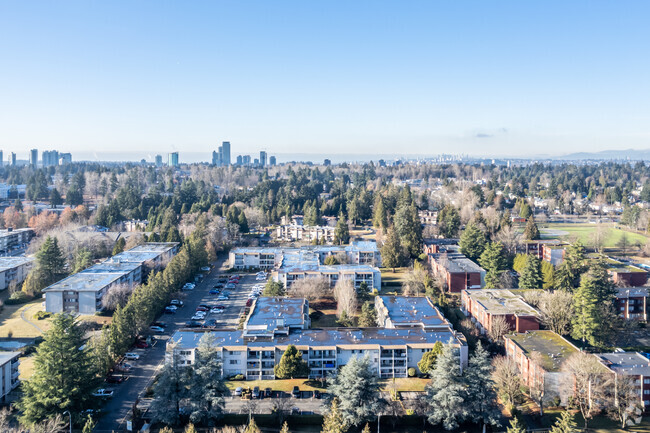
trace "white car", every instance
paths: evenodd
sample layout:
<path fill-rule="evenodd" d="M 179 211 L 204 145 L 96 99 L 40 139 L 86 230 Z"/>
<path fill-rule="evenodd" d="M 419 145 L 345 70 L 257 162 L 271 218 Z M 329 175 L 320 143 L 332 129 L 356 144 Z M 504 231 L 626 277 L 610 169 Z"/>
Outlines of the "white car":
<path fill-rule="evenodd" d="M 221 295 L 216 299 L 220 301 L 227 300 L 228 298 L 228 297 L 223 295 Z"/>
<path fill-rule="evenodd" d="M 165 332 L 164 328 L 163 328 L 159 326 L 150 326 L 150 331 L 157 333 L 163 333 Z"/>
<path fill-rule="evenodd" d="M 179 307 L 184 305 L 183 301 L 175 299 L 173 299 L 170 301 L 170 305 Z"/>
<path fill-rule="evenodd" d="M 193 290 L 195 288 L 195 284 L 191 283 L 186 283 L 182 288 L 182 290 Z"/>
<path fill-rule="evenodd" d="M 178 306 L 171 304 L 166 307 L 166 309 L 176 311 L 178 308 Z"/>
<path fill-rule="evenodd" d="M 129 352 L 124 355 L 124 358 L 128 360 L 137 360 L 141 357 L 140 356 L 139 354 L 133 352 Z"/>
<path fill-rule="evenodd" d="M 197 321 L 199 320 L 203 320 L 205 319 L 205 315 L 202 315 L 197 312 L 194 316 L 192 316 L 191 320 Z"/>
<path fill-rule="evenodd" d="M 210 313 L 213 314 L 220 314 L 224 312 L 224 309 L 214 308 L 210 310 Z"/>
<path fill-rule="evenodd" d="M 100 389 L 95 392 L 92 395 L 96 397 L 112 397 L 114 392 L 115 391 L 104 389 Z"/>
<path fill-rule="evenodd" d="M 212 269 L 208 266 L 205 266 L 200 268 L 200 270 L 203 272 L 208 272 Z"/>

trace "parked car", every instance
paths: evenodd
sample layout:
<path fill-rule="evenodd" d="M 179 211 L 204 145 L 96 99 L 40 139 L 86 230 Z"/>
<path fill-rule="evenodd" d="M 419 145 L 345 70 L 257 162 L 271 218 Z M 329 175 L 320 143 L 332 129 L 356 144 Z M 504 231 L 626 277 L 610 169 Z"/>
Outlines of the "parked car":
<path fill-rule="evenodd" d="M 170 301 L 170 305 L 176 306 L 180 306 L 179 307 L 184 305 L 183 301 L 177 299 L 173 299 Z"/>
<path fill-rule="evenodd" d="M 220 301 L 227 300 L 230 298 L 226 295 L 223 294 L 221 295 L 216 299 Z"/>
<path fill-rule="evenodd" d="M 192 290 L 195 288 L 195 284 L 191 283 L 186 283 L 182 288 L 181 290 L 187 291 Z"/>
<path fill-rule="evenodd" d="M 174 314 L 176 313 L 176 309 L 171 308 L 167 307 L 166 307 L 164 311 L 165 314 Z"/>
<path fill-rule="evenodd" d="M 135 346 L 137 348 L 147 348 L 150 346 L 144 341 L 136 341 Z"/>
<path fill-rule="evenodd" d="M 200 270 L 203 272 L 209 272 L 211 270 L 210 266 L 205 266 L 200 268 Z"/>
<path fill-rule="evenodd" d="M 227 289 L 235 289 L 236 287 L 236 285 L 234 283 L 230 282 L 225 285 L 226 290 Z"/>
<path fill-rule="evenodd" d="M 217 322 L 216 321 L 215 319 L 209 319 L 205 321 L 202 326 L 204 328 L 209 328 L 216 327 Z"/>
<path fill-rule="evenodd" d="M 248 307 L 250 307 L 252 305 L 253 299 L 249 298 L 246 303 L 245 305 Z"/>
<path fill-rule="evenodd" d="M 301 394 L 301 392 L 298 386 L 294 386 L 292 392 L 292 397 L 296 398 L 300 398 Z"/>
<path fill-rule="evenodd" d="M 209 292 L 210 294 L 215 295 L 219 294 L 220 292 L 220 290 L 218 289 L 211 289 Z"/>
<path fill-rule="evenodd" d="M 241 387 L 237 387 L 234 392 L 234 396 L 241 396 L 243 392 L 243 388 Z"/>
<path fill-rule="evenodd" d="M 162 322 L 154 321 L 156 322 L 152 322 L 151 325 L 158 326 L 163 327 L 161 328 L 166 328 L 168 325 L 166 323 Z"/>
<path fill-rule="evenodd" d="M 206 316 L 198 314 L 198 313 L 191 317 L 191 320 L 196 321 L 204 320 Z"/>
<path fill-rule="evenodd" d="M 110 384 L 118 384 L 122 383 L 125 379 L 125 377 L 124 376 L 114 375 L 110 375 L 106 378 L 106 382 Z"/>
<path fill-rule="evenodd" d="M 164 333 L 165 329 L 159 326 L 150 326 L 150 331 L 157 333 Z"/>
<path fill-rule="evenodd" d="M 139 354 L 132 352 L 127 352 L 129 353 L 125 353 L 124 358 L 128 360 L 139 360 L 140 356 Z"/>
<path fill-rule="evenodd" d="M 205 306 L 198 306 L 196 309 L 197 312 L 205 312 L 209 311 L 209 308 Z"/>
<path fill-rule="evenodd" d="M 300 408 L 296 407 L 292 407 L 291 410 L 291 414 L 294 415 L 300 415 L 301 411 Z"/>
<path fill-rule="evenodd" d="M 177 306 L 173 305 L 170 305 L 166 306 L 166 309 L 173 310 L 175 311 L 179 308 Z"/>
<path fill-rule="evenodd" d="M 200 322 L 193 320 L 191 320 L 187 322 L 186 321 L 185 326 L 188 328 L 197 328 L 202 326 Z"/>
<path fill-rule="evenodd" d="M 267 398 L 271 398 L 273 394 L 272 388 L 268 387 L 265 390 L 265 395 Z"/>
<path fill-rule="evenodd" d="M 255 386 L 252 391 L 251 396 L 252 399 L 256 399 L 260 398 L 260 388 L 257 386 Z"/>
<path fill-rule="evenodd" d="M 322 395 L 320 391 L 318 390 L 314 390 L 313 394 L 313 398 L 320 399 Z"/>
<path fill-rule="evenodd" d="M 102 397 L 104 398 L 108 397 L 112 397 L 114 392 L 113 390 L 101 389 L 99 389 L 91 395 L 98 397 Z"/>

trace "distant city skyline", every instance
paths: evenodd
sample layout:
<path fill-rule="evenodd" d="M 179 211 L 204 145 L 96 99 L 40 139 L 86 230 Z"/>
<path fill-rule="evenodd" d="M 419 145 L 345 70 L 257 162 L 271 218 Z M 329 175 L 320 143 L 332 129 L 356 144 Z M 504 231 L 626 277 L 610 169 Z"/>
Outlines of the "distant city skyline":
<path fill-rule="evenodd" d="M 204 152 L 208 162 L 219 137 L 237 144 L 241 154 L 259 155 L 260 148 L 271 154 L 378 154 L 433 155 L 450 152 L 481 156 L 525 156 L 611 149 L 650 148 L 649 26 L 650 3 L 641 1 L 455 2 L 245 2 L 52 2 L 0 2 L 0 55 L 4 62 L 0 72 L 0 148 L 26 159 L 31 148 L 55 148 L 75 154 L 94 151 L 165 153 Z"/>

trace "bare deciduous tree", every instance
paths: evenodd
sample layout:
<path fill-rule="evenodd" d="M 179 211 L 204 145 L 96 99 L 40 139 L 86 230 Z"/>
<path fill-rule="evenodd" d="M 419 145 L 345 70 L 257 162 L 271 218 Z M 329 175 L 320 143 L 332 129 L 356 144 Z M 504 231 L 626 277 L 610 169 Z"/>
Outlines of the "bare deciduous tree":
<path fill-rule="evenodd" d="M 488 334 L 489 338 L 495 342 L 499 342 L 503 339 L 501 338 L 510 331 L 510 326 L 506 320 L 503 316 L 493 316 L 490 325 L 490 329 L 488 330 Z"/>
<path fill-rule="evenodd" d="M 358 302 L 357 299 L 357 293 L 352 280 L 345 279 L 338 281 L 334 289 L 334 296 L 337 302 L 337 316 L 339 319 L 344 311 L 349 318 L 352 318 L 355 314 Z"/>
<path fill-rule="evenodd" d="M 510 254 L 514 254 L 517 246 L 519 245 L 521 237 L 513 227 L 509 226 L 505 226 L 497 233 L 496 237 L 496 241 L 500 242 L 504 247 Z"/>
<path fill-rule="evenodd" d="M 585 429 L 588 429 L 588 421 L 597 413 L 606 408 L 607 403 L 606 394 L 607 387 L 611 386 L 612 374 L 605 366 L 601 364 L 594 355 L 583 352 L 576 352 L 567 359 L 562 366 L 562 371 L 566 373 L 562 385 L 564 392 L 568 395 L 573 395 L 573 400 L 575 404 L 579 409 L 583 417 L 585 424 Z"/>
<path fill-rule="evenodd" d="M 541 322 L 549 329 L 561 335 L 566 335 L 570 332 L 571 326 L 571 320 L 573 313 L 573 302 L 572 295 L 566 291 L 559 291 L 552 292 L 542 292 L 537 306 L 541 313 Z"/>
<path fill-rule="evenodd" d="M 521 388 L 522 384 L 520 375 L 515 361 L 510 358 L 502 356 L 499 356 L 493 359 L 493 372 L 492 377 L 500 397 L 509 405 L 514 406 L 521 393 Z"/>
<path fill-rule="evenodd" d="M 639 394 L 640 386 L 635 384 L 635 380 L 632 376 L 620 374 L 615 375 L 612 386 L 608 387 L 607 391 L 609 402 L 608 415 L 613 419 L 618 420 L 621 424 L 621 428 L 623 429 L 632 423 L 630 418 L 639 418 L 643 414 L 644 408 L 641 397 Z"/>
<path fill-rule="evenodd" d="M 107 292 L 102 298 L 102 306 L 106 309 L 111 311 L 117 309 L 118 306 L 123 307 L 125 306 L 134 288 L 127 284 L 117 284 L 117 285 L 110 287 Z"/>
<path fill-rule="evenodd" d="M 414 266 L 408 272 L 402 285 L 402 292 L 404 296 L 416 296 L 424 294 L 426 289 L 425 282 L 428 273 L 427 269 L 418 262 L 415 262 Z"/>
<path fill-rule="evenodd" d="M 544 373 L 541 367 L 543 359 L 541 353 L 533 351 L 529 355 L 530 362 L 529 367 L 529 385 L 528 389 L 530 398 L 538 405 L 540 412 L 540 416 L 544 416 L 544 406 L 546 401 L 546 397 L 544 377 Z"/>
<path fill-rule="evenodd" d="M 328 278 L 322 277 L 300 279 L 292 283 L 289 289 L 289 294 L 291 297 L 304 298 L 310 301 L 315 300 L 331 292 Z"/>

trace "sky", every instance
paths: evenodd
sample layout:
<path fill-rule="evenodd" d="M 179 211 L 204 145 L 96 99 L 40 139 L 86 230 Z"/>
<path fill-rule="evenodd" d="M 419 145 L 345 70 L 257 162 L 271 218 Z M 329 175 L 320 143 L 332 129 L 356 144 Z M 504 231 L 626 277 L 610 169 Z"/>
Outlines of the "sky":
<path fill-rule="evenodd" d="M 71 151 L 74 159 L 116 159 L 147 158 L 173 151 L 188 155 L 204 155 L 206 161 L 222 140 L 231 142 L 233 158 L 239 153 L 302 154 L 327 155 L 435 155 L 443 153 L 493 156 L 560 155 L 568 152 L 650 148 L 650 2 L 644 1 L 282 1 L 32 1 L 0 0 L 0 149 L 26 159 L 29 148 Z"/>

